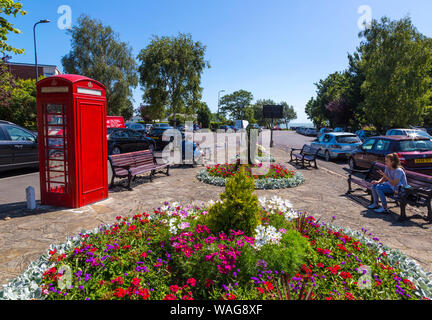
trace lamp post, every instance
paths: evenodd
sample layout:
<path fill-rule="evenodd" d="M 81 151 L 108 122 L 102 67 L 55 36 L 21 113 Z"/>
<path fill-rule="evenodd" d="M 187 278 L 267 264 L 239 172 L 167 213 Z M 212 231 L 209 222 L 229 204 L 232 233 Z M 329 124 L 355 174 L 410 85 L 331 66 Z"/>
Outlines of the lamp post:
<path fill-rule="evenodd" d="M 37 54 L 36 37 L 36 26 L 39 24 L 52 22 L 50 20 L 44 19 L 46 20 L 41 20 L 35 24 L 33 28 L 34 37 L 34 41 L 35 59 L 36 77 L 36 83 L 39 79 L 38 68 L 37 58 Z"/>
<path fill-rule="evenodd" d="M 218 113 L 217 111 L 218 123 L 220 120 L 220 115 L 219 111 L 220 107 L 220 94 L 226 91 L 224 90 L 222 90 L 218 92 Z"/>

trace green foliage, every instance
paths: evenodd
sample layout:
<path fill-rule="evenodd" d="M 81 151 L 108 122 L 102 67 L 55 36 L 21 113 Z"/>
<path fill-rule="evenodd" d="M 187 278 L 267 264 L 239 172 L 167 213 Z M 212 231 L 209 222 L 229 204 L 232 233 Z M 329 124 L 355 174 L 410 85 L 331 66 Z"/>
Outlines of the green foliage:
<path fill-rule="evenodd" d="M 199 42 L 193 42 L 191 35 L 180 34 L 176 37 L 160 37 L 154 36 L 149 45 L 141 51 L 138 58 L 141 63 L 139 68 L 140 82 L 144 90 L 144 102 L 159 110 L 160 114 L 169 113 L 175 120 L 178 113 L 193 114 L 198 108 L 202 92 L 201 83 L 201 75 L 205 68 L 210 67 L 209 63 L 204 60 L 206 47 Z"/>
<path fill-rule="evenodd" d="M 426 106 L 430 105 L 431 100 L 432 50 L 432 39 L 426 37 L 417 31 L 409 18 L 404 18 L 394 22 L 384 16 L 380 21 L 374 20 L 369 28 L 362 32 L 360 36 L 363 40 L 355 53 L 348 55 L 349 65 L 345 71 L 332 73 L 325 79 L 320 81 L 316 84 L 317 90 L 316 96 L 307 102 L 305 111 L 311 121 L 320 128 L 328 123 L 333 127 L 338 126 L 360 129 L 363 125 L 374 125 L 380 132 L 392 127 L 405 127 L 422 124 Z"/>
<path fill-rule="evenodd" d="M 0 119 L 12 122 L 16 124 L 32 130 L 37 130 L 36 94 L 36 80 L 31 80 L 15 79 L 6 71 L 0 79 L 0 94 L 3 98 L 0 103 Z M 2 96 L 1 92 L 5 92 Z"/>
<path fill-rule="evenodd" d="M 423 113 L 423 122 L 424 126 L 429 127 L 431 127 L 432 125 L 432 106 L 426 106 Z"/>
<path fill-rule="evenodd" d="M 120 115 L 127 119 L 133 117 L 132 91 L 138 84 L 137 68 L 132 49 L 127 43 L 120 41 L 119 35 L 114 32 L 111 27 L 103 25 L 100 21 L 92 19 L 84 14 L 78 20 L 78 22 L 69 33 L 72 35 L 72 48 L 69 54 L 61 58 L 65 73 L 80 74 L 92 78 L 100 82 L 106 86 L 107 103 L 108 115 Z"/>
<path fill-rule="evenodd" d="M 8 0 L 0 0 L 0 53 L 4 54 L 7 52 L 12 52 L 15 54 L 20 54 L 24 53 L 25 49 L 18 49 L 11 46 L 7 44 L 8 36 L 9 33 L 21 34 L 20 30 L 14 27 L 14 25 L 7 20 L 3 15 L 17 17 L 18 14 L 23 16 L 28 13 L 22 9 L 23 5 L 20 1 Z"/>
<path fill-rule="evenodd" d="M 199 108 L 198 106 L 197 119 L 197 123 L 202 125 L 202 128 L 208 128 L 210 127 L 210 123 L 212 116 L 212 114 L 209 108 L 206 103 L 202 102 L 201 102 Z"/>
<path fill-rule="evenodd" d="M 393 127 L 405 127 L 412 125 L 419 124 L 425 107 L 429 103 L 431 95 L 431 82 L 430 73 L 432 69 L 432 47 L 424 35 L 420 34 L 412 24 L 410 18 L 405 18 L 398 21 L 391 21 L 387 18 L 382 18 L 379 22 L 374 20 L 371 28 L 361 33 L 365 40 L 360 48 L 362 59 L 360 64 L 365 74 L 365 80 L 361 87 L 365 97 L 365 109 L 367 118 L 381 130 Z"/>
<path fill-rule="evenodd" d="M 239 173 L 235 175 L 227 181 L 225 192 L 220 195 L 222 203 L 217 203 L 209 210 L 209 214 L 206 218 L 206 221 L 211 230 L 216 233 L 221 232 L 229 233 L 232 230 L 236 231 L 241 230 L 248 236 L 253 236 L 255 229 L 258 225 L 259 221 L 259 212 L 258 199 L 254 192 L 255 188 L 255 184 L 253 179 L 247 176 L 243 168 Z"/>
<path fill-rule="evenodd" d="M 248 120 L 244 118 L 247 116 L 253 119 L 253 111 L 248 110 L 250 106 L 253 99 L 252 93 L 244 90 L 240 90 L 230 94 L 222 97 L 220 103 L 220 111 L 223 116 L 227 116 L 234 120 Z"/>

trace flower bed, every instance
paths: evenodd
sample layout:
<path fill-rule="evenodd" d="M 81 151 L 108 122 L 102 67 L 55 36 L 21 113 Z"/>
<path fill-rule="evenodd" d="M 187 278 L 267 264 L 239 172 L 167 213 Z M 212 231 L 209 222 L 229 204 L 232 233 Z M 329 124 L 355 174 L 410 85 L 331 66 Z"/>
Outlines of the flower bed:
<path fill-rule="evenodd" d="M 261 224 L 256 228 L 254 237 L 248 237 L 241 230 L 215 234 L 205 225 L 201 224 L 203 218 L 207 217 L 212 202 L 202 207 L 166 203 L 151 215 L 139 214 L 131 218 L 118 217 L 114 225 L 102 226 L 90 232 L 83 232 L 63 245 L 50 247 L 49 253 L 30 265 L 27 271 L 4 288 L 0 295 L 0 299 L 77 299 L 81 300 L 106 299 L 136 299 L 140 300 L 203 299 L 312 299 L 316 300 L 343 299 L 419 299 L 432 297 L 432 283 L 417 264 L 399 252 L 386 247 L 375 238 L 371 240 L 366 237 L 368 231 L 357 232 L 347 229 L 343 230 L 326 223 L 319 223 L 312 217 L 294 211 L 289 201 L 276 198 L 268 200 L 259 198 Z M 71 283 L 63 287 L 59 281 L 67 278 L 67 272 L 59 272 L 62 265 L 70 268 Z"/>
<path fill-rule="evenodd" d="M 246 165 L 240 166 L 233 164 L 228 164 L 220 165 L 213 166 L 207 166 L 206 169 L 201 170 L 197 175 L 198 180 L 208 184 L 219 186 L 225 186 L 228 179 L 236 175 L 242 167 L 247 169 L 247 174 L 255 179 L 255 189 L 277 189 L 297 187 L 305 181 L 304 177 L 301 173 L 290 170 L 279 164 L 270 164 L 266 173 L 262 175 L 253 174 L 251 169 L 258 169 L 262 167 L 262 164 L 251 166 Z"/>

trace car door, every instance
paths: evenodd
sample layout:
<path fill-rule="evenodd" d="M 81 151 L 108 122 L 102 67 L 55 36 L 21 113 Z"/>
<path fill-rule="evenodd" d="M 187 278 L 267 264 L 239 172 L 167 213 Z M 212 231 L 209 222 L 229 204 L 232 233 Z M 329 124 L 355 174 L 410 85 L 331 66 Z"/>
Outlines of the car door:
<path fill-rule="evenodd" d="M 5 125 L 3 128 L 7 135 L 9 135 L 9 139 L 11 140 L 14 152 L 13 161 L 14 166 L 28 165 L 30 166 L 38 164 L 38 151 L 37 140 L 35 136 L 28 131 L 13 125 Z"/>
<path fill-rule="evenodd" d="M 144 150 L 148 149 L 148 144 L 147 140 L 143 139 L 143 137 L 140 133 L 136 131 L 128 130 L 128 134 L 129 138 L 131 141 L 131 152 L 137 151 Z"/>
<path fill-rule="evenodd" d="M 356 153 L 354 158 L 356 165 L 362 168 L 369 168 L 370 166 L 369 158 L 369 154 L 372 150 L 372 149 L 376 142 L 376 139 L 372 138 L 367 140 L 366 141 L 360 148 L 358 153 Z"/>
<path fill-rule="evenodd" d="M 0 126 L 0 171 L 8 169 L 13 163 L 14 149 L 13 142 L 10 140 L 8 135 L 3 131 L 2 126 Z"/>
<path fill-rule="evenodd" d="M 377 140 L 372 149 L 369 155 L 369 160 L 370 164 L 371 164 L 376 161 L 378 162 L 385 163 L 385 156 L 390 153 L 390 148 L 391 144 L 389 140 L 383 139 L 377 139 Z"/>

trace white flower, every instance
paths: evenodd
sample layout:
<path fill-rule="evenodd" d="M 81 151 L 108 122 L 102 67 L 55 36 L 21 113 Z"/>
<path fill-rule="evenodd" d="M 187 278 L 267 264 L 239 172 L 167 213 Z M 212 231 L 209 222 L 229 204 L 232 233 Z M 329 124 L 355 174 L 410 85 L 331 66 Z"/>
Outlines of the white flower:
<path fill-rule="evenodd" d="M 279 244 L 282 238 L 282 234 L 281 232 L 277 232 L 276 228 L 272 226 L 265 227 L 261 225 L 259 225 L 255 230 L 255 243 L 254 247 L 258 250 L 263 246 L 268 243 L 273 244 Z"/>

